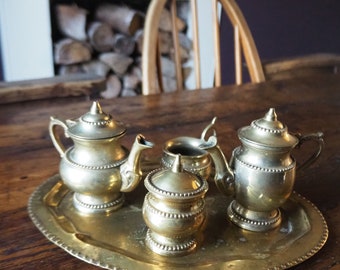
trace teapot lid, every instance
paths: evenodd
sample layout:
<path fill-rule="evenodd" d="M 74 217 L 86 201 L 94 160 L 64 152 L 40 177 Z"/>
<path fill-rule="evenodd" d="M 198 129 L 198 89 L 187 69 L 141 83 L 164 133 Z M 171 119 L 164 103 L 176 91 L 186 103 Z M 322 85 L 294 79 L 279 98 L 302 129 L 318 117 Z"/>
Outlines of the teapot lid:
<path fill-rule="evenodd" d="M 298 143 L 298 139 L 294 136 L 288 133 L 287 127 L 279 121 L 277 120 L 277 116 L 274 108 L 270 108 L 263 118 L 259 119 L 253 121 L 250 126 L 243 127 L 238 131 L 238 135 L 241 141 L 259 146 L 275 148 L 292 148 Z"/>
<path fill-rule="evenodd" d="M 94 101 L 91 107 L 90 111 L 80 117 L 76 121 L 68 120 L 69 127 L 66 132 L 72 137 L 76 137 L 84 139 L 94 140 L 99 139 L 103 139 L 115 137 L 125 133 L 126 129 L 123 123 L 114 120 L 110 114 L 103 112 L 101 107 L 98 101 Z"/>
<path fill-rule="evenodd" d="M 172 197 L 176 199 L 182 198 L 180 199 L 192 198 L 204 194 L 208 189 L 208 185 L 206 181 L 198 175 L 190 172 L 183 169 L 181 161 L 181 155 L 177 154 L 174 162 L 171 168 L 161 169 L 156 170 L 152 172 L 146 177 L 145 181 L 145 185 L 148 190 L 153 193 L 168 197 Z"/>

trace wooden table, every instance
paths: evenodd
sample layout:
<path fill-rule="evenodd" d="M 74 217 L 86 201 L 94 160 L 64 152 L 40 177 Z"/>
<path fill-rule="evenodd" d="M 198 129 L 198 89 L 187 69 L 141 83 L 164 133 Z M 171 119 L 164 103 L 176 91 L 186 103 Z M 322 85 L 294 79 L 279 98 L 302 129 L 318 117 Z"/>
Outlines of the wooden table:
<path fill-rule="evenodd" d="M 240 144 L 237 135 L 237 129 L 250 123 L 254 119 L 261 118 L 270 107 L 275 107 L 280 120 L 287 125 L 290 131 L 305 133 L 321 131 L 325 134 L 325 148 L 319 160 L 303 174 L 299 175 L 295 185 L 295 190 L 313 202 L 324 215 L 329 227 L 329 238 L 326 245 L 315 255 L 293 269 L 339 269 L 340 259 L 340 211 L 339 198 L 340 166 L 340 76 L 334 75 L 324 76 L 258 84 L 247 84 L 240 86 L 228 86 L 217 89 L 192 91 L 170 94 L 150 96 L 142 96 L 101 101 L 103 109 L 127 125 L 127 133 L 122 142 L 129 148 L 136 134 L 141 132 L 148 139 L 156 143 L 156 147 L 144 154 L 151 157 L 160 156 L 163 142 L 180 135 L 199 136 L 202 130 L 215 115 L 219 118 L 216 125 L 220 145 L 225 154 L 229 158 L 231 151 Z M 88 111 L 92 102 L 76 99 L 59 99 L 47 101 L 32 101 L 13 104 L 1 105 L 0 112 L 0 269 L 96 269 L 96 267 L 78 260 L 47 240 L 32 223 L 27 212 L 27 204 L 29 196 L 44 181 L 58 172 L 59 156 L 53 146 L 48 133 L 49 115 L 55 115 L 63 119 L 77 117 Z M 299 150 L 296 155 L 307 156 Z"/>

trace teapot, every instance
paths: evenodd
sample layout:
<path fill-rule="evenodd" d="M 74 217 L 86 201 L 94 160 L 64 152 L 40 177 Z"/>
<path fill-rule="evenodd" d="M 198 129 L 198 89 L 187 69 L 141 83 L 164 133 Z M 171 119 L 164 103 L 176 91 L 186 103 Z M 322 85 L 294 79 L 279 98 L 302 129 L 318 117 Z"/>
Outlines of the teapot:
<path fill-rule="evenodd" d="M 279 209 L 288 198 L 292 192 L 295 180 L 295 174 L 297 169 L 304 169 L 311 165 L 319 156 L 324 146 L 323 134 L 320 132 L 309 134 L 303 136 L 299 134 L 295 135 L 288 133 L 287 127 L 279 121 L 274 108 L 270 108 L 263 118 L 252 121 L 251 125 L 242 128 L 238 130 L 238 136 L 242 144 L 233 150 L 231 159 L 228 165 L 221 150 L 217 145 L 216 132 L 206 141 L 199 146 L 209 151 L 215 164 L 216 173 L 215 182 L 219 190 L 226 195 L 234 194 L 234 199 L 230 204 L 227 211 L 230 220 L 235 224 L 244 229 L 252 231 L 261 232 L 275 228 L 281 223 L 282 217 Z M 315 152 L 301 165 L 297 166 L 295 158 L 291 155 L 291 151 L 295 148 L 299 148 L 303 143 L 311 140 L 317 142 L 317 147 Z"/>
<path fill-rule="evenodd" d="M 52 141 L 61 158 L 59 169 L 61 178 L 70 190 L 74 192 L 73 197 L 73 204 L 78 211 L 85 213 L 111 212 L 120 208 L 124 201 L 124 197 L 122 193 L 131 191 L 137 186 L 141 179 L 142 174 L 140 162 L 141 153 L 144 149 L 153 148 L 153 143 L 145 140 L 144 136 L 140 134 L 136 136 L 135 140 L 130 153 L 127 148 L 120 144 L 120 139 L 126 134 L 126 129 L 123 123 L 114 120 L 110 114 L 106 114 L 102 109 L 98 101 L 92 103 L 92 105 L 89 112 L 74 120 L 61 120 L 55 117 L 50 117 L 49 131 Z M 56 129 L 57 125 L 64 129 L 65 137 L 71 138 L 74 145 L 66 150 Z"/>

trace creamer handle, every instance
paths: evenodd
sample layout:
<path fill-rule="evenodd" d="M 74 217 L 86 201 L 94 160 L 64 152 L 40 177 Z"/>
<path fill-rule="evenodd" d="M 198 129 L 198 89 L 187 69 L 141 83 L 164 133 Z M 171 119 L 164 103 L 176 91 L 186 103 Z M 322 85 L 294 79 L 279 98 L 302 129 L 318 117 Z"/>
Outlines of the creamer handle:
<path fill-rule="evenodd" d="M 318 146 L 315 152 L 313 152 L 311 156 L 304 162 L 298 166 L 297 165 L 297 170 L 302 170 L 310 166 L 311 165 L 317 160 L 320 155 L 322 151 L 324 146 L 323 133 L 321 132 L 316 132 L 318 133 L 313 133 L 305 135 L 298 134 L 296 135 L 299 140 L 299 142 L 297 146 L 295 147 L 297 148 L 301 147 L 302 144 L 307 141 L 315 141 L 318 145 Z"/>
<path fill-rule="evenodd" d="M 217 119 L 217 117 L 214 117 L 210 123 L 205 127 L 201 134 L 201 140 L 205 141 L 206 140 L 205 137 L 207 136 L 207 132 L 213 127 Z M 216 135 L 216 132 L 214 128 L 213 131 L 213 135 Z"/>
<path fill-rule="evenodd" d="M 68 137 L 66 133 L 66 132 L 68 128 L 67 123 L 52 116 L 50 117 L 49 132 L 50 136 L 55 147 L 59 153 L 61 157 L 64 156 L 65 152 L 65 147 L 62 142 L 59 135 L 56 131 L 56 126 L 60 126 L 64 129 L 65 137 Z"/>

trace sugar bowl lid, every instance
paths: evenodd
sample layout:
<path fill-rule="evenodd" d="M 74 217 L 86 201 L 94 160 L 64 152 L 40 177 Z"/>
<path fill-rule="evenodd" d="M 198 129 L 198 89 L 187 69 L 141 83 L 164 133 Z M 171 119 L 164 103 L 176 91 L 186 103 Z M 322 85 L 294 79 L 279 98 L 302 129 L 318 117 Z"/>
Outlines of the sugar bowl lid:
<path fill-rule="evenodd" d="M 67 130 L 68 135 L 71 137 L 93 140 L 110 138 L 119 136 L 125 133 L 126 129 L 123 123 L 114 120 L 110 114 L 103 112 L 101 107 L 98 101 L 94 101 L 89 111 L 74 121 L 72 120 L 67 121 L 69 127 Z"/>
<path fill-rule="evenodd" d="M 250 145 L 269 148 L 291 148 L 295 147 L 298 142 L 298 138 L 288 133 L 288 128 L 277 119 L 277 116 L 274 108 L 270 108 L 263 118 L 252 121 L 251 125 L 242 128 L 238 131 L 238 135 L 241 141 L 247 144 L 252 144 Z"/>
<path fill-rule="evenodd" d="M 190 172 L 183 169 L 181 161 L 181 155 L 177 154 L 171 168 L 162 168 L 149 173 L 145 180 L 145 186 L 148 190 L 150 192 L 154 194 L 169 198 L 178 199 L 190 199 L 201 196 L 206 193 L 208 189 L 208 185 L 206 181 L 198 175 Z"/>

